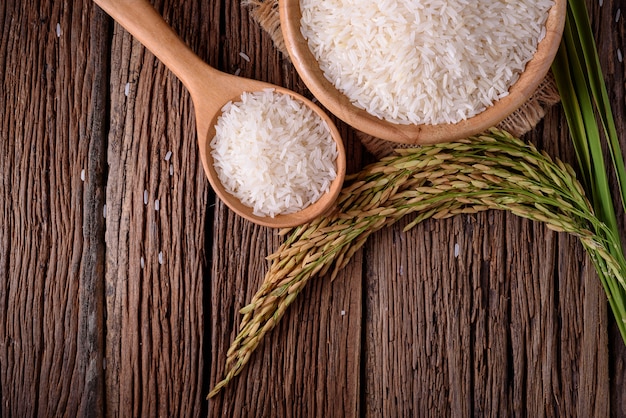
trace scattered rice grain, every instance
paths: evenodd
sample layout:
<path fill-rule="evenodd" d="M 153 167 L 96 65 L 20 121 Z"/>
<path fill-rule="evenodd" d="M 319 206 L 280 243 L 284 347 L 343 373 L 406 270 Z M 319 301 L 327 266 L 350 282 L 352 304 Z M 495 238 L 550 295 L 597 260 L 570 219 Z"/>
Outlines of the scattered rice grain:
<path fill-rule="evenodd" d="M 147 205 L 148 203 L 148 191 L 146 190 L 144 190 L 143 197 L 144 205 Z"/>
<path fill-rule="evenodd" d="M 144 269 L 145 265 L 145 261 L 143 255 L 140 259 L 140 265 L 141 269 Z"/>
<path fill-rule="evenodd" d="M 460 251 L 460 247 L 458 243 L 455 243 L 454 248 L 454 257 L 457 258 L 458 258 Z"/>
<path fill-rule="evenodd" d="M 126 97 L 128 97 L 130 92 L 130 83 L 127 82 L 125 85 L 124 93 Z"/>
<path fill-rule="evenodd" d="M 621 10 L 622 9 L 618 8 L 616 13 L 615 22 L 616 23 L 618 23 L 620 19 L 621 15 Z"/>
<path fill-rule="evenodd" d="M 172 152 L 170 151 L 168 151 L 165 156 L 164 160 L 167 161 L 169 161 L 172 155 Z"/>
<path fill-rule="evenodd" d="M 56 35 L 59 39 L 61 35 L 61 28 L 60 23 L 57 23 L 56 26 Z"/>
<path fill-rule="evenodd" d="M 237 68 L 235 71 L 234 75 L 237 76 L 239 76 L 240 75 L 242 70 L 240 69 L 242 68 Z"/>
<path fill-rule="evenodd" d="M 173 164 L 170 164 L 169 171 L 170 176 L 173 176 Z"/>
<path fill-rule="evenodd" d="M 621 63 L 623 61 L 623 57 L 621 49 L 618 48 L 617 51 L 617 57 L 619 62 Z"/>
<path fill-rule="evenodd" d="M 103 218 L 106 218 L 107 212 L 107 208 L 105 203 L 103 206 Z"/>
<path fill-rule="evenodd" d="M 159 201 L 160 200 L 156 199 L 154 205 L 155 211 L 159 211 L 160 206 Z"/>
<path fill-rule="evenodd" d="M 239 53 L 239 54 L 241 58 L 243 58 L 245 61 L 250 62 L 250 58 L 246 53 L 242 52 Z"/>
<path fill-rule="evenodd" d="M 161 266 L 163 263 L 163 253 L 161 252 L 159 252 L 158 257 L 158 261 Z"/>
<path fill-rule="evenodd" d="M 81 172 L 80 177 L 82 182 L 83 181 L 84 183 L 85 179 L 85 169 L 82 169 Z"/>

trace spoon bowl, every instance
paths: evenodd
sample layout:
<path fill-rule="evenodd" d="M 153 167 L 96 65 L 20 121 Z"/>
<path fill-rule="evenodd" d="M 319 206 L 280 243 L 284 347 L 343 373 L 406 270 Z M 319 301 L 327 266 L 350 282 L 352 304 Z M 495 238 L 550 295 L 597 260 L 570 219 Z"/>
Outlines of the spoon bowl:
<path fill-rule="evenodd" d="M 148 49 L 181 80 L 191 95 L 195 110 L 197 137 L 201 160 L 205 173 L 216 195 L 233 211 L 243 217 L 259 225 L 278 228 L 292 227 L 303 224 L 323 214 L 332 208 L 341 190 L 345 176 L 346 166 L 345 148 L 339 132 L 332 120 L 321 108 L 306 98 L 288 89 L 268 83 L 227 74 L 208 65 L 194 53 L 189 48 L 146 0 L 94 0 L 98 5 Z M 314 203 L 302 210 L 295 213 L 264 217 L 255 215 L 253 210 L 227 191 L 221 183 L 215 170 L 210 143 L 215 135 L 215 126 L 223 106 L 230 101 L 238 101 L 243 93 L 261 91 L 265 89 L 274 89 L 277 93 L 287 94 L 309 107 L 326 122 L 337 147 L 338 155 L 335 163 L 337 174 L 328 191 Z"/>
<path fill-rule="evenodd" d="M 287 51 L 298 73 L 310 90 L 327 109 L 339 118 L 356 129 L 373 136 L 390 141 L 407 144 L 422 145 L 456 140 L 476 134 L 496 125 L 520 107 L 535 91 L 546 75 L 556 54 L 564 28 L 567 0 L 556 0 L 549 13 L 546 23 L 546 35 L 539 44 L 536 52 L 517 81 L 509 90 L 509 95 L 499 100 L 482 112 L 471 118 L 452 124 L 398 124 L 381 119 L 353 105 L 348 97 L 343 94 L 326 78 L 301 31 L 301 12 L 299 0 L 280 0 L 279 5 L 281 27 Z"/>

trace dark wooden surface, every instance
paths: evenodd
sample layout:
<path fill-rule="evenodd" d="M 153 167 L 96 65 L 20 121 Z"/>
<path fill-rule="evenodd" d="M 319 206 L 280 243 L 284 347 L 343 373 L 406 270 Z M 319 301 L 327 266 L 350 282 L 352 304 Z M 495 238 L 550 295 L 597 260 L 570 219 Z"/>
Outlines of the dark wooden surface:
<path fill-rule="evenodd" d="M 260 284 L 268 265 L 265 259 L 281 242 L 275 231 L 244 222 L 213 197 L 199 162 L 191 100 L 187 92 L 164 66 L 88 0 L 27 2 L 8 0 L 0 2 L 0 350 L 0 416 L 392 416 L 626 416 L 626 353 L 595 273 L 578 240 L 509 214 L 494 211 L 442 221 L 430 220 L 404 234 L 405 220 L 374 235 L 334 281 L 322 276 L 312 281 L 261 345 L 242 374 L 210 403 L 203 399 L 223 373 L 225 354 L 240 321 L 237 311 L 248 302 Z M 306 93 L 303 83 L 238 0 L 183 2 L 164 0 L 154 4 L 187 43 L 207 62 L 225 71 L 272 82 Z M 622 144 L 626 149 L 626 70 L 616 51 L 626 54 L 624 15 L 616 22 L 617 9 L 626 10 L 623 0 L 588 1 Z M 574 163 L 562 111 L 557 105 L 526 138 L 555 156 Z M 350 172 L 372 160 L 349 127 L 339 124 L 348 147 Z"/>

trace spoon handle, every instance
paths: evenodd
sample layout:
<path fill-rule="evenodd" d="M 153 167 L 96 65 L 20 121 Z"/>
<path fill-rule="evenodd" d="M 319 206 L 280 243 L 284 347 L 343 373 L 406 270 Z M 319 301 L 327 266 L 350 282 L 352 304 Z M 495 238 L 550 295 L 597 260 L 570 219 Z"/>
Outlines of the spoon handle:
<path fill-rule="evenodd" d="M 147 0 L 94 0 L 94 2 L 106 12 L 149 50 L 180 79 L 189 90 L 196 78 L 199 71 L 214 71 L 216 76 L 220 73 L 206 64 L 185 44 Z"/>

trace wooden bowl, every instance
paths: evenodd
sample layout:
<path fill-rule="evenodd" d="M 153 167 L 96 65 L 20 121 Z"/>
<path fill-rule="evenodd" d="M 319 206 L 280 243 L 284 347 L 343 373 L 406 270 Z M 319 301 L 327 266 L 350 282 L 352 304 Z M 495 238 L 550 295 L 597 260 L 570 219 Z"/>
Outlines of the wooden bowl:
<path fill-rule="evenodd" d="M 336 89 L 334 85 L 326 79 L 300 30 L 301 14 L 299 0 L 280 0 L 279 7 L 282 33 L 291 59 L 297 71 L 307 86 L 315 96 L 327 109 L 349 125 L 363 132 L 382 139 L 405 144 L 426 144 L 458 140 L 481 132 L 496 125 L 520 107 L 535 91 L 548 72 L 560 44 L 565 22 L 567 0 L 557 0 L 549 12 L 546 24 L 546 36 L 539 44 L 534 57 L 527 63 L 526 68 L 517 81 L 509 90 L 509 95 L 499 100 L 482 112 L 472 117 L 454 124 L 423 125 L 402 125 L 380 119 L 354 106 L 346 96 Z"/>

